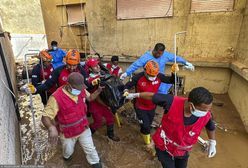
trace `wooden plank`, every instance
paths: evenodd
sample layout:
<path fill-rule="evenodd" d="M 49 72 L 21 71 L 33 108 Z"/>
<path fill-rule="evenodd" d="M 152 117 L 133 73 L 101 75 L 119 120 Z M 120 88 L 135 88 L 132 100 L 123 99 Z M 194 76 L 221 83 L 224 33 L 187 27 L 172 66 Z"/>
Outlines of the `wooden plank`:
<path fill-rule="evenodd" d="M 69 5 L 71 6 L 66 6 L 67 13 L 68 19 L 68 25 L 75 25 L 85 23 L 85 13 L 83 12 L 84 8 L 84 5 L 80 6 L 82 5 Z"/>
<path fill-rule="evenodd" d="M 137 0 L 117 0 L 117 19 L 130 19 L 145 18 L 164 17 L 168 17 L 173 15 L 173 0 L 156 0 L 158 1 L 150 0 L 141 0 L 143 1 Z"/>
<path fill-rule="evenodd" d="M 198 12 L 211 12 L 228 11 L 233 11 L 234 1 L 235 0 L 192 0 L 191 7 L 191 13 Z"/>

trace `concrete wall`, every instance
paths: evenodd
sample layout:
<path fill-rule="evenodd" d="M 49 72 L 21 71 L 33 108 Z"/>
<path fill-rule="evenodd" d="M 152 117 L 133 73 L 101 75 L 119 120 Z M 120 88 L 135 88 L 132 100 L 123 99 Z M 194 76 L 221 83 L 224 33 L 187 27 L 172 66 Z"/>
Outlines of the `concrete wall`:
<path fill-rule="evenodd" d="M 11 96 L 10 92 L 7 90 L 2 81 L 8 86 L 8 85 L 4 69 L 3 68 L 2 60 L 0 58 L 0 138 L 0 165 L 3 164 L 19 164 L 21 163 L 20 154 L 20 146 L 19 127 L 14 105 Z M 16 75 L 15 62 L 12 51 L 10 42 L 8 38 L 7 34 L 5 34 L 5 37 L 0 37 L 0 42 L 4 51 L 4 53 L 9 72 L 13 86 L 13 88 L 16 88 Z M 0 33 L 2 33 L 2 29 L 0 24 Z"/>
<path fill-rule="evenodd" d="M 244 64 L 248 67 L 248 44 L 247 46 L 248 42 L 248 3 L 247 1 L 246 8 L 247 9 L 243 10 L 243 19 L 241 28 L 239 37 L 238 42 L 236 53 L 236 59 Z"/>
<path fill-rule="evenodd" d="M 155 43 L 162 42 L 166 44 L 169 51 L 173 51 L 173 39 L 175 32 L 187 30 L 187 36 L 180 36 L 178 44 L 179 50 L 179 54 L 191 60 L 207 60 L 212 59 L 221 60 L 225 59 L 226 61 L 234 57 L 233 48 L 236 47 L 242 20 L 242 12 L 245 6 L 246 0 L 239 0 L 235 1 L 234 12 L 223 12 L 201 13 L 189 14 L 191 0 L 174 0 L 174 13 L 173 17 L 169 18 L 144 19 L 124 20 L 116 20 L 116 0 L 110 0 L 102 2 L 101 0 L 95 0 L 93 1 L 88 1 L 86 6 L 87 12 L 86 11 L 89 30 L 89 37 L 96 50 L 103 54 L 119 54 L 123 53 L 129 55 L 140 55 L 150 48 L 153 48 Z"/>
<path fill-rule="evenodd" d="M 42 11 L 44 20 L 45 27 L 47 38 L 49 45 L 51 41 L 54 40 L 58 41 L 60 49 L 61 48 L 66 49 L 75 48 L 73 49 L 85 50 L 85 41 L 86 36 L 79 36 L 80 34 L 84 34 L 84 30 L 83 26 L 68 26 L 67 23 L 67 19 L 66 6 L 61 5 L 63 1 L 64 3 L 62 4 L 73 3 L 83 2 L 86 0 L 69 0 L 65 1 L 57 0 L 41 0 Z"/>
<path fill-rule="evenodd" d="M 248 132 L 248 81 L 243 78 L 239 75 L 237 73 L 233 72 L 232 75 L 230 85 L 228 92 L 229 96 L 236 108 L 240 115 L 241 119 L 243 122 L 247 132 Z"/>
<path fill-rule="evenodd" d="M 11 41 L 15 57 L 23 59 L 22 56 L 28 52 L 28 50 L 32 50 L 37 49 L 41 50 L 48 47 L 45 32 L 43 19 L 41 10 L 40 1 L 38 0 L 1 0 L 0 6 L 0 10 L 3 26 L 3 30 L 11 33 Z"/>

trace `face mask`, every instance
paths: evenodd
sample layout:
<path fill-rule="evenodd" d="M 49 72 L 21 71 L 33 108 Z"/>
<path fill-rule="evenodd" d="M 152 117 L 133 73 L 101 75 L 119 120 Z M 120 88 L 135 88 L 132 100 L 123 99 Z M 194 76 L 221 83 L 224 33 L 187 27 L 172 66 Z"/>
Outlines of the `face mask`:
<path fill-rule="evenodd" d="M 151 81 L 155 81 L 156 80 L 156 76 L 154 77 L 152 77 L 148 76 L 148 80 Z"/>
<path fill-rule="evenodd" d="M 57 46 L 52 46 L 53 51 L 54 50 L 57 50 Z"/>
<path fill-rule="evenodd" d="M 76 96 L 77 96 L 82 92 L 80 90 L 74 89 L 72 87 L 71 93 Z"/>
<path fill-rule="evenodd" d="M 79 65 L 84 66 L 86 64 L 85 61 L 83 61 L 79 63 L 81 64 Z"/>
<path fill-rule="evenodd" d="M 199 110 L 194 107 L 194 110 L 191 110 L 192 115 L 196 116 L 197 117 L 204 117 L 207 113 L 207 111 L 203 111 Z M 194 105 L 193 104 L 193 106 L 194 106 Z"/>

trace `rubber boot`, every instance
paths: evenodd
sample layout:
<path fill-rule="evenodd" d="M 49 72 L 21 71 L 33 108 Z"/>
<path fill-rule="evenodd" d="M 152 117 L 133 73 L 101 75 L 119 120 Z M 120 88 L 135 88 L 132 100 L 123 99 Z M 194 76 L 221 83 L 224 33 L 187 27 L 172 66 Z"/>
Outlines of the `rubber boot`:
<path fill-rule="evenodd" d="M 144 135 L 146 134 L 142 134 L 143 139 L 146 145 L 149 145 L 151 143 L 151 139 L 150 134 Z"/>
<path fill-rule="evenodd" d="M 114 125 L 108 125 L 107 128 L 107 135 L 111 140 L 119 142 L 117 141 L 120 141 L 120 138 L 114 135 Z"/>
<path fill-rule="evenodd" d="M 102 168 L 102 166 L 100 162 L 92 165 L 91 164 L 92 168 Z"/>

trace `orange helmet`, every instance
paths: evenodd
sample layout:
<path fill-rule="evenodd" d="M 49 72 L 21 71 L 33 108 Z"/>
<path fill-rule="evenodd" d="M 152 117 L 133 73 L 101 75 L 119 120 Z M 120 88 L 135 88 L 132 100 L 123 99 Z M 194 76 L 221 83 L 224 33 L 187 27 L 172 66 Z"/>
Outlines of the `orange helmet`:
<path fill-rule="evenodd" d="M 52 59 L 52 55 L 50 54 L 49 53 L 47 50 L 43 50 L 39 53 L 40 57 L 44 60 L 42 61 L 51 61 Z"/>
<path fill-rule="evenodd" d="M 146 73 L 151 76 L 157 76 L 159 72 L 159 67 L 158 63 L 152 60 L 150 61 L 148 61 L 144 67 Z"/>
<path fill-rule="evenodd" d="M 71 49 L 67 52 L 66 57 L 66 63 L 72 65 L 76 65 L 80 63 L 80 53 L 78 51 Z"/>

